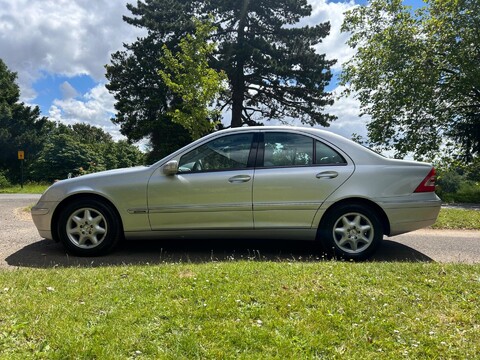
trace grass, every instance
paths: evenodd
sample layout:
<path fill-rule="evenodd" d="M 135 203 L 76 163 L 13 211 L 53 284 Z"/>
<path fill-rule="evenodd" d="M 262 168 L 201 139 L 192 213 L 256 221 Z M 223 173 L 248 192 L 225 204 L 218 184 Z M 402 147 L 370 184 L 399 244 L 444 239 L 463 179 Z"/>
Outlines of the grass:
<path fill-rule="evenodd" d="M 40 194 L 44 192 L 50 185 L 51 184 L 33 183 L 25 183 L 22 189 L 21 185 L 13 185 L 6 187 L 4 187 L 0 188 L 0 195 L 1 193 L 8 194 Z"/>
<path fill-rule="evenodd" d="M 355 263 L 331 261 L 305 262 L 275 262 L 239 260 L 226 262 L 190 263 L 165 263 L 153 266 L 130 266 L 86 268 L 20 269 L 0 272 L 0 359 L 261 359 L 431 359 L 467 359 L 480 358 L 480 265 L 420 263 Z M 442 208 L 435 229 L 480 229 L 480 211 Z"/>
<path fill-rule="evenodd" d="M 440 212 L 436 222 L 431 228 L 438 229 L 461 229 L 480 230 L 480 210 L 475 210 L 448 208 L 442 208 Z"/>
<path fill-rule="evenodd" d="M 412 358 L 471 359 L 480 357 L 480 266 L 415 263 L 365 263 L 361 264 L 329 261 L 306 263 L 232 261 L 196 264 L 180 263 L 151 266 L 131 266 L 92 268 L 60 268 L 45 270 L 24 269 L 0 272 L 0 358 L 5 359 L 191 359 L 308 359 L 387 359 Z"/>

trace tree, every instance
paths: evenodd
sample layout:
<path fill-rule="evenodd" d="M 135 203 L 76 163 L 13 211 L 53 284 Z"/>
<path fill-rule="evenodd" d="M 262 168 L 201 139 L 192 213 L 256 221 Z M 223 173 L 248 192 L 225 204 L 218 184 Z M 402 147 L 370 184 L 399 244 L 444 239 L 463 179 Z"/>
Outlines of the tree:
<path fill-rule="evenodd" d="M 139 141 L 145 138 L 149 139 L 151 150 L 148 156 L 148 161 L 152 162 L 185 145 L 191 141 L 188 131 L 178 124 L 173 123 L 167 113 L 169 107 L 175 99 L 157 72 L 163 67 L 159 60 L 163 45 L 166 44 L 168 48 L 176 48 L 178 40 L 171 35 L 185 36 L 185 31 L 180 32 L 191 24 L 192 4 L 190 0 L 171 0 L 156 2 L 157 10 L 154 18 L 144 18 L 140 15 L 146 6 L 142 1 L 137 3 L 138 8 L 128 3 L 127 7 L 135 17 L 124 17 L 124 21 L 131 25 L 149 30 L 147 36 L 138 39 L 132 44 L 124 44 L 125 50 L 114 53 L 111 57 L 111 64 L 106 66 L 106 76 L 109 81 L 106 87 L 115 96 L 117 115 L 111 120 L 116 124 L 120 125 L 122 134 L 128 137 L 129 141 Z"/>
<path fill-rule="evenodd" d="M 224 104 L 231 105 L 232 113 L 231 127 L 257 123 L 263 119 L 275 119 L 282 120 L 286 117 L 294 117 L 307 124 L 327 126 L 335 117 L 324 113 L 324 107 L 333 104 L 333 96 L 323 90 L 331 79 L 330 68 L 336 61 L 326 59 L 325 55 L 316 53 L 314 47 L 329 33 L 330 23 L 325 23 L 314 26 L 295 27 L 302 17 L 310 16 L 312 8 L 305 0 L 263 0 L 259 1 L 213 0 L 206 5 L 206 12 L 214 14 L 218 28 L 215 39 L 220 43 L 217 67 L 226 71 L 230 84 L 231 91 Z"/>
<path fill-rule="evenodd" d="M 159 77 L 153 76 L 161 67 L 157 60 L 160 56 L 164 43 L 173 54 L 177 52 L 180 39 L 194 32 L 193 16 L 203 21 L 212 15 L 216 29 L 210 40 L 219 44 L 217 52 L 209 60 L 209 65 L 218 71 L 224 71 L 228 79 L 228 90 L 224 93 L 216 107 L 220 111 L 231 110 L 231 127 L 258 124 L 264 120 L 276 119 L 281 121 L 288 117 L 298 119 L 306 124 L 327 126 L 335 117 L 324 113 L 325 107 L 333 103 L 333 96 L 324 90 L 331 78 L 330 66 L 334 64 L 334 60 L 326 60 L 325 55 L 316 53 L 314 47 L 329 33 L 329 24 L 325 23 L 312 27 L 295 27 L 301 18 L 311 15 L 311 7 L 306 0 L 209 0 L 188 1 L 184 0 L 147 0 L 138 2 L 137 6 L 127 5 L 133 16 L 123 18 L 128 23 L 148 30 L 148 35 L 129 45 L 125 45 L 126 50 L 112 54 L 112 64 L 107 66 L 108 89 L 113 92 L 117 100 L 117 117 L 114 121 L 122 125 L 122 133 L 133 139 L 149 134 L 154 135 L 153 128 L 157 123 L 168 124 L 168 110 L 179 101 L 166 87 Z"/>
<path fill-rule="evenodd" d="M 88 124 L 82 123 L 67 126 L 58 122 L 48 136 L 31 169 L 31 179 L 39 181 L 50 181 L 67 178 L 69 175 L 74 176 L 122 167 L 128 167 L 143 164 L 145 156 L 133 145 L 129 144 L 125 141 L 114 142 L 110 134 L 106 133 L 100 128 Z"/>
<path fill-rule="evenodd" d="M 70 133 L 58 133 L 49 136 L 42 151 L 39 154 L 38 158 L 32 167 L 32 179 L 39 181 L 46 181 L 50 182 L 57 180 L 66 179 L 69 175 L 76 176 L 89 172 L 105 170 L 105 168 L 101 154 L 97 152 L 88 144 L 78 140 Z"/>
<path fill-rule="evenodd" d="M 480 58 L 480 3 L 475 0 L 426 0 L 426 6 L 414 12 L 399 0 L 373 0 L 366 6 L 357 7 L 346 14 L 343 30 L 352 32 L 348 44 L 357 50 L 356 55 L 345 64 L 341 77 L 343 84 L 348 85 L 348 93 L 355 93 L 360 102 L 362 113 L 371 115 L 372 119 L 368 125 L 369 138 L 373 144 L 388 149 L 393 148 L 399 157 L 411 152 L 418 158 L 433 157 L 441 146 L 458 143 L 464 160 L 471 161 L 475 155 L 480 153 Z"/>
<path fill-rule="evenodd" d="M 46 135 L 52 126 L 48 119 L 40 116 L 40 111 L 38 107 L 33 108 L 19 102 L 20 92 L 18 85 L 16 83 L 16 73 L 9 71 L 4 62 L 0 58 L 0 170 L 4 170 L 10 181 L 15 182 L 20 180 L 20 167 L 17 155 L 17 150 L 23 150 L 25 154 L 25 171 L 27 172 L 42 147 Z"/>
<path fill-rule="evenodd" d="M 167 114 L 171 116 L 172 120 L 187 129 L 191 137 L 195 140 L 213 131 L 216 125 L 220 123 L 219 119 L 221 115 L 219 110 L 210 108 L 225 86 L 226 77 L 224 71 L 217 71 L 209 66 L 208 59 L 216 49 L 216 44 L 208 41 L 208 37 L 215 29 L 210 20 L 202 22 L 194 17 L 195 35 L 188 34 L 180 40 L 179 49 L 175 56 L 164 44 L 161 60 L 166 70 L 159 70 L 159 74 L 164 82 L 173 93 L 181 98 L 174 108 L 170 109 Z"/>

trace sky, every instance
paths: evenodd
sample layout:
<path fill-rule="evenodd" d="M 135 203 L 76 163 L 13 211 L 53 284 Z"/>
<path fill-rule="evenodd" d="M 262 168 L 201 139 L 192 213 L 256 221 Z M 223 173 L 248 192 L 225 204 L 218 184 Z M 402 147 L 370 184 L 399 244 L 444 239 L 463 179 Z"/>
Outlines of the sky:
<path fill-rule="evenodd" d="M 109 63 L 111 54 L 123 48 L 123 43 L 131 43 L 144 34 L 142 30 L 127 24 L 122 20 L 122 15 L 130 15 L 125 3 L 136 3 L 136 0 L 0 0 L 0 57 L 6 64 L 10 70 L 16 72 L 18 77 L 17 81 L 21 91 L 21 100 L 29 105 L 38 105 L 43 115 L 53 120 L 69 124 L 84 122 L 100 127 L 111 134 L 116 139 L 122 138 L 118 127 L 111 122 L 111 118 L 115 116 L 114 99 L 105 87 L 105 65 Z M 341 65 L 353 55 L 353 51 L 345 43 L 349 35 L 340 32 L 344 12 L 359 4 L 365 4 L 365 0 L 338 2 L 323 0 L 308 0 L 313 9 L 311 16 L 302 20 L 301 25 L 312 25 L 327 21 L 331 23 L 330 35 L 318 46 L 318 51 L 326 54 L 328 59 L 338 59 L 337 63 L 332 69 L 336 75 L 341 71 Z M 349 138 L 354 133 L 366 136 L 366 124 L 368 117 L 359 118 L 359 106 L 354 97 L 337 99 L 334 105 L 326 110 L 339 118 L 329 126 L 329 130 Z M 336 94 L 342 92 L 335 77 L 328 89 Z M 407 0 L 416 4 L 421 0 Z"/>

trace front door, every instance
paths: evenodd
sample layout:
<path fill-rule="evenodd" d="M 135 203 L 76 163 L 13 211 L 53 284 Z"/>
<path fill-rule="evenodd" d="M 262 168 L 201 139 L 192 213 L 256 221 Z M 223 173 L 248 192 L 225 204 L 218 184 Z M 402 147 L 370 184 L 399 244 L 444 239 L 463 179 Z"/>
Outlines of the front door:
<path fill-rule="evenodd" d="M 226 135 L 209 141 L 179 156 L 179 172 L 173 176 L 164 175 L 161 168 L 154 173 L 150 180 L 148 188 L 148 205 L 150 222 L 152 230 L 236 229 L 253 229 L 252 200 L 252 191 L 254 171 L 250 153 L 257 150 L 252 150 L 252 144 L 254 136 L 254 132 L 231 135 Z"/>

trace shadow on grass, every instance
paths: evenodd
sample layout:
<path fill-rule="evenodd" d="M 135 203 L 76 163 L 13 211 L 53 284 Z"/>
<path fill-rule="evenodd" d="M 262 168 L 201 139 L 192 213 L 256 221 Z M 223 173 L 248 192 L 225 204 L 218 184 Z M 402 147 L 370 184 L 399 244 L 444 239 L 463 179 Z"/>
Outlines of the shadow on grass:
<path fill-rule="evenodd" d="M 257 261 L 313 262 L 333 260 L 325 255 L 318 245 L 312 242 L 292 241 L 238 240 L 209 241 L 189 240 L 125 241 L 111 254 L 100 257 L 76 257 L 67 255 L 62 245 L 48 240 L 42 240 L 25 247 L 7 257 L 6 261 L 10 266 L 36 268 L 69 267 L 90 267 L 128 265 L 140 265 L 170 263 L 203 263 L 215 261 L 238 261 L 242 260 Z M 384 240 L 381 246 L 373 257 L 367 260 L 371 262 L 393 261 L 408 262 L 432 262 L 432 259 L 414 249 L 402 244 L 389 240 Z"/>

